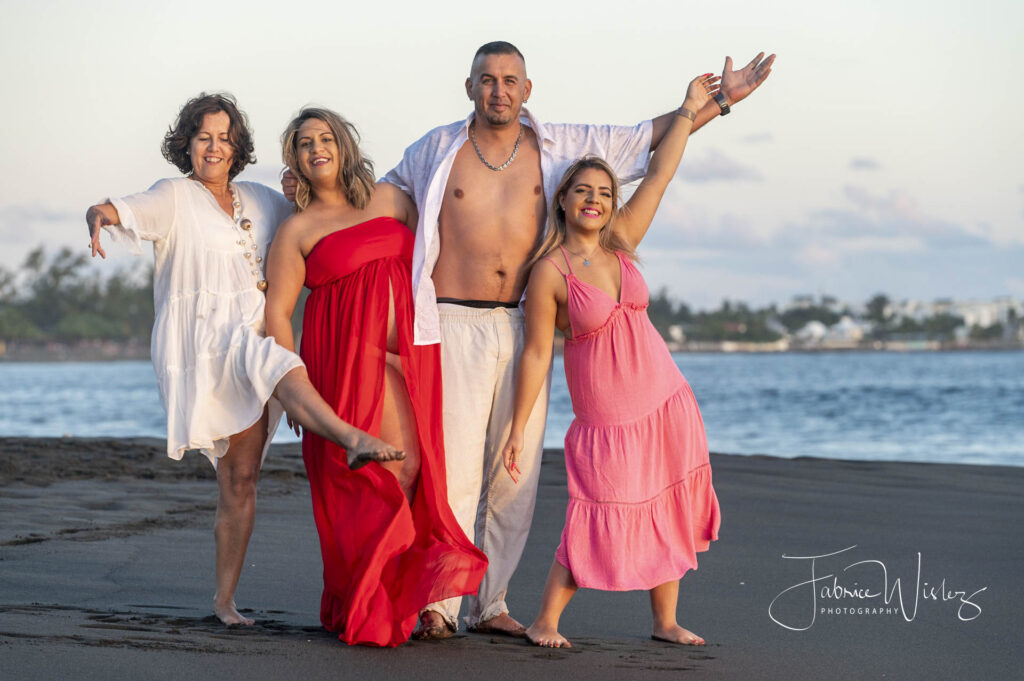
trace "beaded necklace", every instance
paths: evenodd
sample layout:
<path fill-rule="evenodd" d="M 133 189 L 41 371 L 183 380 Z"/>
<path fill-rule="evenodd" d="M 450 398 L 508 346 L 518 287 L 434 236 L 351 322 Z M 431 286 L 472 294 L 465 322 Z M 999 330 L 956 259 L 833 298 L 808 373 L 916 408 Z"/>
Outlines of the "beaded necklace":
<path fill-rule="evenodd" d="M 242 205 L 234 184 L 229 184 L 229 189 L 232 195 L 233 216 L 232 216 L 233 224 L 240 237 L 236 242 L 243 249 L 243 255 L 249 263 L 251 273 L 256 281 L 256 288 L 262 292 L 266 292 L 268 285 L 263 270 L 263 258 L 259 254 L 259 250 L 255 238 L 252 220 L 242 215 Z M 248 234 L 248 241 L 244 236 Z"/>

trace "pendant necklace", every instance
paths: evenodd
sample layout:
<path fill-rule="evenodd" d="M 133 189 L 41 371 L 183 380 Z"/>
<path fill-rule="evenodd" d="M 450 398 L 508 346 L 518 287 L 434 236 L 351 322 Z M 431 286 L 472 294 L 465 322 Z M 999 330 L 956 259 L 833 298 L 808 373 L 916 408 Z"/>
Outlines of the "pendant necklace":
<path fill-rule="evenodd" d="M 574 255 L 583 259 L 583 265 L 589 267 L 591 264 L 591 259 L 596 252 L 602 247 L 598 244 L 591 252 L 589 255 L 585 256 L 570 249 L 565 246 L 565 250 Z"/>
<path fill-rule="evenodd" d="M 481 151 L 477 143 L 474 132 L 475 120 L 469 125 L 469 137 L 480 160 L 486 167 L 493 171 L 501 171 L 508 167 L 513 162 L 517 155 L 523 135 L 523 126 L 520 122 L 519 134 L 510 157 L 501 166 L 494 166 L 487 161 Z"/>

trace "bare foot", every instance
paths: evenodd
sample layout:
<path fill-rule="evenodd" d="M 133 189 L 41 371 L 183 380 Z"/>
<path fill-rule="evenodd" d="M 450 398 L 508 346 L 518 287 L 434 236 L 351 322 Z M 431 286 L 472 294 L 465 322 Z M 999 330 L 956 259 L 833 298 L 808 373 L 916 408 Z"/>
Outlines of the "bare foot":
<path fill-rule="evenodd" d="M 530 627 L 525 630 L 525 636 L 532 644 L 542 647 L 563 648 L 572 648 L 571 643 L 560 634 L 555 627 L 544 627 L 535 622 Z"/>
<path fill-rule="evenodd" d="M 413 640 L 439 640 L 451 637 L 455 632 L 438 612 L 428 610 L 420 613 L 419 621 L 419 625 L 412 635 Z"/>
<path fill-rule="evenodd" d="M 405 453 L 379 439 L 360 431 L 358 435 L 354 436 L 346 449 L 350 469 L 355 470 L 373 461 L 382 462 L 405 460 Z"/>
<path fill-rule="evenodd" d="M 215 600 L 215 615 L 220 619 L 222 623 L 229 626 L 234 625 L 241 625 L 250 626 L 254 624 L 254 619 L 245 617 L 239 613 L 234 602 L 232 601 L 225 603 L 217 603 Z"/>
<path fill-rule="evenodd" d="M 671 626 L 666 628 L 654 628 L 651 638 L 659 641 L 684 645 L 706 645 L 705 639 L 681 627 L 677 623 Z"/>
<path fill-rule="evenodd" d="M 525 635 L 526 630 L 522 624 L 510 617 L 508 613 L 502 613 L 488 620 L 480 621 L 475 625 L 469 628 L 470 631 L 478 633 L 506 635 L 516 637 L 521 637 Z"/>

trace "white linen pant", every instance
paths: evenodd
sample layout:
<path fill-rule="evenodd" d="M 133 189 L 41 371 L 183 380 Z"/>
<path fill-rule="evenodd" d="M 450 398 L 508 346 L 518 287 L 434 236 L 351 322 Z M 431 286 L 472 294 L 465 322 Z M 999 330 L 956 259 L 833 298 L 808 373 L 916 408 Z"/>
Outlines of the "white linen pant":
<path fill-rule="evenodd" d="M 550 385 L 550 371 L 526 425 L 524 450 L 518 464 L 522 474 L 517 485 L 504 468 L 501 453 L 511 425 L 517 368 L 524 344 L 525 321 L 522 311 L 516 308 L 481 309 L 443 303 L 438 305 L 440 316 L 444 433 L 448 497 L 454 516 L 465 533 L 486 555 L 490 563 L 477 595 L 468 597 L 467 625 L 471 626 L 509 611 L 505 599 L 508 584 L 525 548 L 536 500 Z M 430 605 L 427 609 L 439 612 L 451 626 L 456 628 L 462 598 L 458 597 Z"/>

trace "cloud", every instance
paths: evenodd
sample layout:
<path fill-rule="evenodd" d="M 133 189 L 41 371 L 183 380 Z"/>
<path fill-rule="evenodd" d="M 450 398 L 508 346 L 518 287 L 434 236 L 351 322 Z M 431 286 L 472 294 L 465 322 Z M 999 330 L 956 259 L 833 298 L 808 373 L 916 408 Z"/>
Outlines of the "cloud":
<path fill-rule="evenodd" d="M 10 204 L 0 206 L 0 237 L 6 246 L 18 244 L 36 243 L 41 239 L 48 239 L 51 235 L 69 232 L 72 226 L 81 227 L 81 234 L 85 235 L 84 211 L 72 211 L 35 204 Z"/>
<path fill-rule="evenodd" d="M 690 200 L 696 192 L 675 181 L 668 188 L 661 205 L 643 242 L 644 249 L 662 249 L 675 250 L 682 249 L 691 254 L 699 251 L 718 252 L 761 248 L 766 244 L 765 226 L 757 224 L 744 216 L 731 213 L 720 214 L 712 211 L 706 206 Z"/>
<path fill-rule="evenodd" d="M 709 150 L 696 158 L 691 158 L 683 163 L 677 176 L 685 182 L 698 183 L 720 180 L 725 181 L 762 181 L 764 177 L 755 169 L 741 164 L 717 150 Z"/>
<path fill-rule="evenodd" d="M 913 237 L 896 237 L 891 238 L 877 237 L 864 237 L 828 242 L 813 241 L 803 244 L 794 254 L 794 260 L 799 263 L 817 268 L 835 266 L 839 265 L 845 257 L 857 254 L 912 253 L 922 250 L 923 245 L 920 239 Z"/>
<path fill-rule="evenodd" d="M 854 170 L 860 170 L 871 171 L 880 169 L 881 165 L 874 159 L 866 157 L 853 157 L 849 163 L 849 167 Z"/>
<path fill-rule="evenodd" d="M 78 212 L 49 208 L 38 204 L 11 204 L 0 207 L 0 225 L 31 222 L 32 223 L 43 223 L 64 222 L 76 219 L 84 219 L 84 211 Z"/>
<path fill-rule="evenodd" d="M 759 144 L 774 141 L 773 133 L 765 131 L 765 132 L 754 133 L 745 136 L 740 139 L 740 141 L 746 144 Z"/>
<path fill-rule="evenodd" d="M 850 206 L 825 209 L 811 213 L 804 224 L 786 232 L 794 234 L 790 242 L 814 239 L 819 242 L 828 241 L 841 250 L 861 252 L 922 250 L 928 248 L 949 249 L 992 244 L 991 240 L 976 230 L 972 230 L 964 225 L 926 215 L 912 197 L 902 192 L 894 190 L 885 195 L 872 193 L 862 187 L 850 185 L 844 188 L 843 193 Z"/>
<path fill-rule="evenodd" d="M 665 287 L 673 298 L 684 301 L 695 309 L 716 309 L 724 298 L 759 305 L 766 304 L 774 300 L 788 300 L 794 293 L 808 287 L 802 276 L 791 267 L 773 269 L 774 258 L 752 253 L 746 256 L 731 254 L 706 255 L 699 259 L 693 259 L 691 251 L 661 251 L 652 253 L 642 248 L 640 266 L 651 292 Z"/>
<path fill-rule="evenodd" d="M 1024 278 L 1013 276 L 1005 278 L 1004 284 L 1008 293 L 1013 296 L 1019 298 L 1024 298 Z"/>

